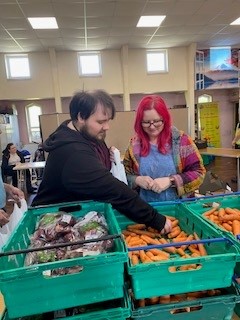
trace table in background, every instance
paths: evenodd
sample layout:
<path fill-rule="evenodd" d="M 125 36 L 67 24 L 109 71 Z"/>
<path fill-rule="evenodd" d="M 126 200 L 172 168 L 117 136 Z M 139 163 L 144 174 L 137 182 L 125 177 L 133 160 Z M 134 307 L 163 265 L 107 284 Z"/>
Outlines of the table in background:
<path fill-rule="evenodd" d="M 240 165 L 239 161 L 240 155 L 240 149 L 224 148 L 219 148 L 210 147 L 203 149 L 199 149 L 200 154 L 203 155 L 209 155 L 222 157 L 226 157 L 233 158 L 237 159 L 237 179 L 238 191 L 240 191 Z"/>
<path fill-rule="evenodd" d="M 18 184 L 18 188 L 24 191 L 26 191 L 26 170 L 37 169 L 44 168 L 46 163 L 46 161 L 42 161 L 38 162 L 31 162 L 19 163 L 12 169 L 17 171 Z"/>

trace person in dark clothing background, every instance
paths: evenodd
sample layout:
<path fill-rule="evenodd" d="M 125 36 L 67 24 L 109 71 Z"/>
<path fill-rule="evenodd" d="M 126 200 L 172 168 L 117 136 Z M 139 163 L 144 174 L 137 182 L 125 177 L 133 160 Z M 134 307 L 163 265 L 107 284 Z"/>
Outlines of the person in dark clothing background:
<path fill-rule="evenodd" d="M 140 198 L 136 192 L 132 190 L 126 185 L 114 177 L 110 172 L 111 165 L 110 158 L 110 152 L 104 141 L 109 125 L 110 120 L 114 118 L 115 113 L 115 109 L 113 101 L 110 95 L 102 90 L 97 90 L 90 92 L 82 91 L 77 93 L 73 96 L 69 106 L 71 119 L 64 122 L 55 130 L 43 144 L 43 150 L 49 153 L 47 158 L 42 181 L 39 187 L 38 192 L 32 203 L 32 206 L 45 205 L 56 203 L 87 200 L 93 200 L 102 202 L 111 203 L 114 208 L 134 221 L 138 223 L 143 223 L 156 229 L 163 233 L 167 233 L 171 231 L 171 221 L 159 213 L 151 206 Z"/>
<path fill-rule="evenodd" d="M 45 157 L 44 152 L 42 145 L 42 143 L 40 143 L 39 142 L 38 147 L 34 154 L 33 162 L 45 161 Z M 36 169 L 37 177 L 38 180 L 41 180 L 43 175 L 43 170 L 45 169 L 41 168 L 40 169 Z"/>
<path fill-rule="evenodd" d="M 25 159 L 23 154 L 19 151 L 13 143 L 8 143 L 5 149 L 3 150 L 2 163 L 1 168 L 2 166 L 2 173 L 3 181 L 5 176 L 11 176 L 12 178 L 12 183 L 14 187 L 18 187 L 17 171 L 13 169 L 15 165 L 21 162 L 21 163 L 25 163 Z M 27 191 L 29 194 L 34 193 L 36 193 L 36 189 L 32 187 L 30 171 L 26 169 L 26 185 Z"/>

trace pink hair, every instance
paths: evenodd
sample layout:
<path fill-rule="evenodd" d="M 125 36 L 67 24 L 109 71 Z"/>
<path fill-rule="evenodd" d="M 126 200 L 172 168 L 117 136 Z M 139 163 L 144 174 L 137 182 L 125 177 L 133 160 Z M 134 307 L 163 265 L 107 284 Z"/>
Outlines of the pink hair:
<path fill-rule="evenodd" d="M 161 132 L 158 137 L 158 149 L 160 153 L 167 154 L 166 144 L 171 144 L 171 128 L 172 122 L 170 114 L 166 105 L 164 101 L 160 96 L 156 95 L 148 95 L 143 98 L 140 102 L 137 109 L 135 121 L 134 128 L 141 142 L 141 156 L 148 156 L 150 149 L 150 145 L 149 138 L 146 132 L 144 131 L 141 123 L 143 119 L 143 115 L 145 110 L 155 109 L 160 116 L 161 116 L 164 121 L 164 126 Z"/>

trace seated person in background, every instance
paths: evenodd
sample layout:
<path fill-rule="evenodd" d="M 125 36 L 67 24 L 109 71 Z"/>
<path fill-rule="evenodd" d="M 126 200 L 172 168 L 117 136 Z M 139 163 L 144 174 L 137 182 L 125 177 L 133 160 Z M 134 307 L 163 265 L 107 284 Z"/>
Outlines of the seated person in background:
<path fill-rule="evenodd" d="M 131 140 L 128 148 L 126 151 L 123 162 L 127 176 L 128 182 L 130 187 L 139 191 L 141 198 L 148 202 L 159 201 L 171 201 L 183 197 L 189 197 L 194 195 L 194 191 L 202 184 L 206 171 L 200 154 L 194 142 L 189 136 L 172 125 L 171 116 L 163 99 L 157 95 L 150 95 L 145 97 L 141 100 L 137 109 L 134 127 L 136 134 Z"/>
<path fill-rule="evenodd" d="M 12 182 L 13 186 L 17 187 L 18 183 L 17 175 L 17 171 L 13 170 L 14 166 L 21 162 L 22 163 L 26 162 L 25 161 L 24 157 L 21 152 L 17 150 L 16 146 L 13 143 L 9 143 L 3 151 L 2 162 L 2 176 L 11 176 L 12 178 Z M 29 194 L 34 193 L 36 193 L 36 189 L 32 187 L 31 182 L 30 170 L 26 170 L 26 185 L 27 191 Z"/>
<path fill-rule="evenodd" d="M 41 142 L 38 146 L 38 148 L 35 152 L 33 161 L 36 162 L 45 161 L 45 157 L 43 147 Z M 36 169 L 37 177 L 38 181 L 40 179 L 42 179 L 43 174 L 43 170 L 45 169 L 41 168 L 40 169 Z"/>

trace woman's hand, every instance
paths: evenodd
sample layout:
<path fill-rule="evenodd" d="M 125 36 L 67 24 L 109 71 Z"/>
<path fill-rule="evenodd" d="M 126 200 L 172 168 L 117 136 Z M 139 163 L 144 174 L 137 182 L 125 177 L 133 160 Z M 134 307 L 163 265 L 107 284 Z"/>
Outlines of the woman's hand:
<path fill-rule="evenodd" d="M 157 193 L 160 193 L 165 190 L 169 188 L 170 187 L 172 183 L 171 182 L 170 177 L 161 177 L 163 178 L 158 178 L 154 179 L 153 184 L 151 189 L 153 189 L 151 190 Z"/>
<path fill-rule="evenodd" d="M 153 185 L 154 181 L 151 177 L 147 176 L 137 176 L 135 182 L 136 185 L 143 189 L 147 190 L 151 190 Z"/>

